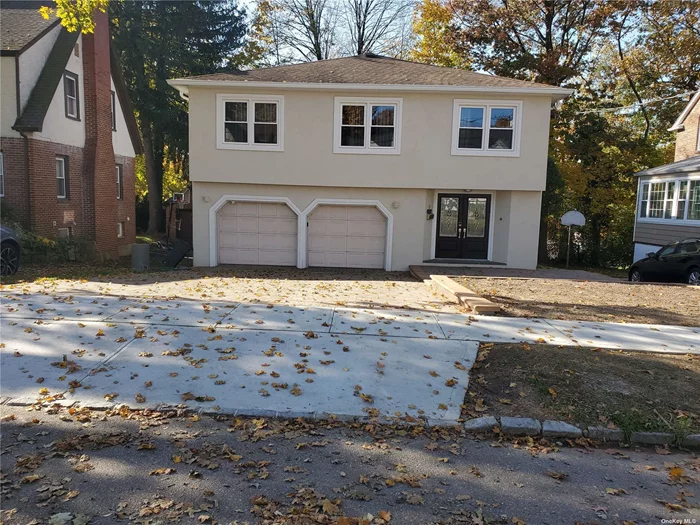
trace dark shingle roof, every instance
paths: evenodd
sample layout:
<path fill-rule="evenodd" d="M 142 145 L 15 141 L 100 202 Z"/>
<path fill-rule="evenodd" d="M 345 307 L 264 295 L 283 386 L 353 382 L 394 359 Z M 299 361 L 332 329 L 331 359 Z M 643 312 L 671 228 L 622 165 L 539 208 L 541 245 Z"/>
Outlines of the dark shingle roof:
<path fill-rule="evenodd" d="M 700 172 L 700 155 L 695 155 L 695 156 L 682 160 L 667 164 L 652 168 L 636 173 L 635 176 L 667 175 L 683 173 L 687 173 Z"/>
<path fill-rule="evenodd" d="M 79 32 L 68 32 L 65 28 L 61 28 L 59 35 L 32 91 L 22 114 L 14 124 L 13 129 L 20 131 L 41 131 L 44 119 L 57 87 L 63 75 L 67 62 L 77 40 Z"/>
<path fill-rule="evenodd" d="M 29 2 L 23 3 L 3 1 L 0 10 L 0 51 L 21 51 L 39 37 L 60 21 L 53 15 L 47 20 L 42 17 L 38 10 L 42 2 Z"/>
<path fill-rule="evenodd" d="M 500 88 L 552 88 L 556 86 L 450 68 L 436 66 L 368 54 L 357 56 L 229 73 L 221 73 L 188 77 L 188 79 L 206 81 L 305 83 L 353 84 L 448 86 L 466 86 Z"/>

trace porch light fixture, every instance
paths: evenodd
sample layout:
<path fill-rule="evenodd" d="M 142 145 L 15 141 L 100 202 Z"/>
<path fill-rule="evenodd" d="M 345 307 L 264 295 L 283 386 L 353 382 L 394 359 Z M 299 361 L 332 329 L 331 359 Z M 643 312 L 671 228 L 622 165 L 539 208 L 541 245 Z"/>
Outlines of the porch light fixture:
<path fill-rule="evenodd" d="M 432 208 L 429 208 L 426 210 L 427 220 L 431 220 L 434 219 L 434 214 Z"/>

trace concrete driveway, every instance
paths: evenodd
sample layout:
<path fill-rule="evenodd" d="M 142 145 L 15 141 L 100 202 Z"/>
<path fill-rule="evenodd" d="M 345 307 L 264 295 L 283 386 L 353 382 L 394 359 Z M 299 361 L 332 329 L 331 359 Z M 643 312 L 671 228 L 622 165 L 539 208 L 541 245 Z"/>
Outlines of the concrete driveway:
<path fill-rule="evenodd" d="M 10 404 L 30 404 L 44 393 L 64 395 L 65 402 L 98 408 L 123 403 L 133 407 L 156 407 L 182 404 L 208 412 L 260 416 L 266 415 L 349 418 L 379 416 L 391 419 L 426 418 L 430 424 L 453 424 L 458 419 L 470 369 L 478 350 L 478 342 L 446 336 L 433 312 L 413 309 L 359 309 L 340 307 L 211 302 L 177 299 L 139 299 L 90 293 L 68 294 L 4 293 L 2 305 L 2 394 Z"/>

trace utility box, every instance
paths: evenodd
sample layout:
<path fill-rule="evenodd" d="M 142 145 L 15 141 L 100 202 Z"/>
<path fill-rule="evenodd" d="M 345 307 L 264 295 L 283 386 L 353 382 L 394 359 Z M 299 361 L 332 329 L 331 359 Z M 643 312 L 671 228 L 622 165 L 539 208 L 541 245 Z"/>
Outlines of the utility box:
<path fill-rule="evenodd" d="M 132 269 L 135 271 L 147 271 L 150 267 L 150 244 L 132 244 Z"/>

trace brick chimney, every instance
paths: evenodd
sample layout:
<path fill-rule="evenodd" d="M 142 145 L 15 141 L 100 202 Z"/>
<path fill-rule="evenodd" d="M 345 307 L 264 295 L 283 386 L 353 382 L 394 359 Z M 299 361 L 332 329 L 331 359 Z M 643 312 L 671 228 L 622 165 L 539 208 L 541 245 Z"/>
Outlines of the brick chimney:
<path fill-rule="evenodd" d="M 97 252 L 105 257 L 115 258 L 118 252 L 116 186 L 115 159 L 112 140 L 111 91 L 110 46 L 109 23 L 107 14 L 96 10 L 94 34 L 82 34 L 84 81 L 85 142 L 83 172 L 84 203 L 83 208 L 84 223 L 94 230 L 87 235 L 95 239 Z"/>

